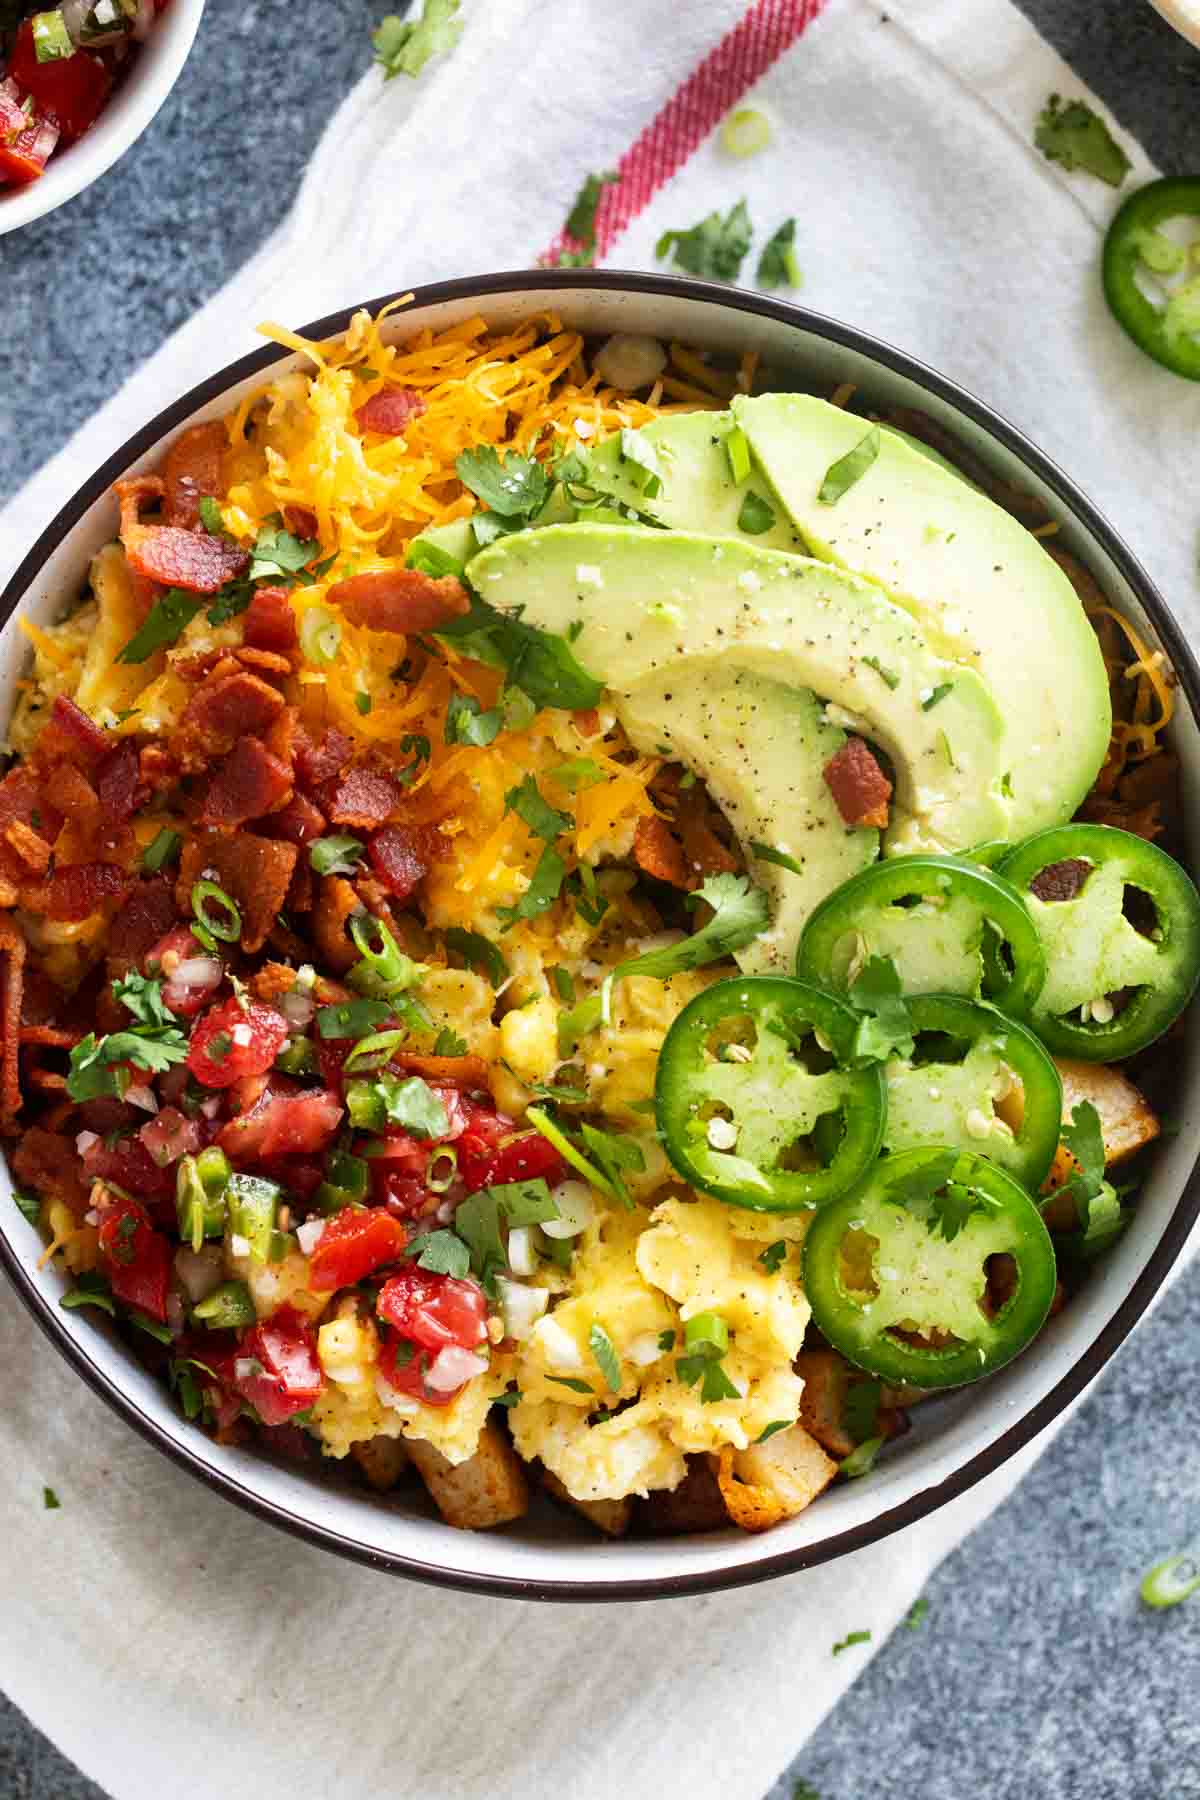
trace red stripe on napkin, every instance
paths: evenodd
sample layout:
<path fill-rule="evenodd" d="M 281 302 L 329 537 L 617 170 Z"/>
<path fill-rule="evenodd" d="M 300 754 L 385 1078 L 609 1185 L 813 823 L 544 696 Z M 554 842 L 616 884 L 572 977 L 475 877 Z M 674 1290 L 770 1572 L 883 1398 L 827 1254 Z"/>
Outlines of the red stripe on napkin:
<path fill-rule="evenodd" d="M 826 0 L 757 0 L 688 78 L 617 164 L 617 181 L 604 187 L 597 210 L 595 258 L 599 261 L 660 188 L 675 174 L 733 105 L 803 33 L 823 9 Z M 561 232 L 538 260 L 554 265 L 561 251 L 580 248 L 573 239 Z"/>

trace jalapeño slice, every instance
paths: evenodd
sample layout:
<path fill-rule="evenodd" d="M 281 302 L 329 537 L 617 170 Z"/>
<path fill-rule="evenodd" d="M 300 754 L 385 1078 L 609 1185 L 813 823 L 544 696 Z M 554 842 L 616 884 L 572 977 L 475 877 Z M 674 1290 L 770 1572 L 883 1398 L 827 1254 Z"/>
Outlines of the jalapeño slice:
<path fill-rule="evenodd" d="M 731 1204 L 766 1212 L 791 1212 L 824 1204 L 858 1181 L 878 1155 L 886 1110 L 881 1068 L 842 1068 L 858 1025 L 857 1016 L 840 999 L 788 977 L 753 976 L 719 982 L 693 999 L 673 1023 L 660 1052 L 656 1083 L 656 1112 L 666 1154 L 689 1183 Z"/>
<path fill-rule="evenodd" d="M 819 1210 L 806 1236 L 803 1251 L 803 1281 L 817 1327 L 852 1363 L 890 1382 L 932 1388 L 962 1385 L 997 1369 L 1026 1347 L 1046 1318 L 1055 1292 L 1056 1268 L 1051 1239 L 1033 1201 L 1017 1182 L 985 1159 L 950 1146 L 926 1146 L 882 1158 L 861 1186 Z M 1002 1299 L 989 1297 L 989 1273 L 997 1276 L 1001 1266 L 1005 1276 Z M 988 1269 L 991 1258 L 1008 1258 L 1008 1263 Z"/>
<path fill-rule="evenodd" d="M 892 858 L 869 867 L 840 886 L 816 908 L 805 926 L 797 956 L 797 977 L 842 991 L 850 985 L 856 970 L 872 955 L 892 958 L 906 995 L 942 991 L 976 999 L 983 993 L 1006 1012 L 1024 1018 L 1042 986 L 1045 970 L 1043 950 L 1022 898 L 1002 876 L 961 856 L 919 854 Z"/>
<path fill-rule="evenodd" d="M 1103 248 L 1102 274 L 1105 297 L 1116 320 L 1140 349 L 1171 371 L 1192 380 L 1200 380 L 1200 292 L 1195 274 L 1188 275 L 1188 248 L 1160 229 L 1170 221 L 1200 219 L 1200 177 L 1169 177 L 1154 181 L 1129 196 L 1118 210 L 1108 230 Z M 1162 305 L 1156 305 L 1144 289 L 1150 278 L 1177 278 L 1173 286 L 1162 283 Z"/>
<path fill-rule="evenodd" d="M 906 1002 L 916 1048 L 913 1059 L 888 1061 L 885 1072 L 889 1098 L 883 1148 L 896 1152 L 937 1141 L 980 1154 L 1005 1169 L 1031 1191 L 1037 1191 L 1050 1169 L 1061 1135 L 1062 1085 L 1058 1070 L 1035 1035 L 991 1006 L 948 995 L 924 995 Z"/>
<path fill-rule="evenodd" d="M 1072 823 L 1039 833 L 1020 844 L 1004 861 L 1001 873 L 1022 893 L 1046 952 L 1047 976 L 1029 1021 L 1051 1051 L 1104 1063 L 1129 1057 L 1161 1035 L 1188 1003 L 1200 975 L 1200 896 L 1181 866 L 1156 846 L 1119 828 Z"/>

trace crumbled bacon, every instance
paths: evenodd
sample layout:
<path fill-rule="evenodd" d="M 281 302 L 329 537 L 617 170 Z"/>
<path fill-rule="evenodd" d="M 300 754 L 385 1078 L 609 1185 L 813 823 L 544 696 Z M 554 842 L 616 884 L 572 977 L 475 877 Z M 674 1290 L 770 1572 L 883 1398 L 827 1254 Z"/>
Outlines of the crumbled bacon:
<path fill-rule="evenodd" d="M 16 819 L 6 826 L 3 834 L 6 841 L 28 870 L 36 876 L 44 875 L 49 866 L 52 847 L 45 839 L 22 820 Z"/>
<path fill-rule="evenodd" d="M 0 921 L 0 959 L 3 965 L 0 977 L 0 1129 L 11 1129 L 21 1104 L 19 1059 L 22 998 L 27 945 L 24 936 L 11 921 L 4 919 Z"/>
<path fill-rule="evenodd" d="M 340 774 L 350 761 L 353 750 L 352 741 L 347 734 L 336 728 L 331 728 L 315 743 L 303 733 L 298 732 L 294 760 L 298 784 L 310 798 L 315 798 L 319 789 Z"/>
<path fill-rule="evenodd" d="M 179 778 L 180 770 L 175 758 L 162 746 L 155 744 L 145 744 L 139 752 L 139 776 L 142 783 L 153 793 L 161 792 L 174 785 Z"/>
<path fill-rule="evenodd" d="M 141 778 L 139 751 L 133 741 L 127 740 L 106 754 L 96 770 L 95 787 L 101 809 L 107 819 L 123 823 L 145 804 L 148 794 Z"/>
<path fill-rule="evenodd" d="M 849 737 L 843 746 L 824 767 L 823 774 L 842 819 L 848 826 L 886 828 L 889 822 L 889 803 L 892 792 L 892 785 L 866 743 L 858 737 Z"/>
<path fill-rule="evenodd" d="M 131 568 L 137 574 L 164 585 L 179 587 L 193 593 L 212 594 L 246 571 L 250 561 L 249 553 L 229 540 L 175 524 L 143 524 L 139 516 L 143 499 L 149 496 L 162 497 L 166 484 L 159 478 L 141 477 L 115 484 L 121 510 L 120 536 Z"/>
<path fill-rule="evenodd" d="M 47 918 L 57 921 L 80 921 L 94 914 L 105 901 L 121 895 L 129 887 L 129 877 L 122 868 L 110 862 L 90 862 L 56 867 L 49 880 L 27 894 L 26 903 L 31 910 L 43 912 Z"/>
<path fill-rule="evenodd" d="M 79 1159 L 72 1139 L 42 1126 L 33 1126 L 23 1131 L 12 1156 L 13 1171 L 20 1183 L 46 1197 L 63 1201 L 80 1220 L 89 1207 L 90 1182 L 81 1177 Z"/>
<path fill-rule="evenodd" d="M 296 504 L 287 504 L 283 509 L 284 524 L 287 531 L 303 541 L 310 541 L 316 539 L 318 532 L 318 519 L 310 509 Z"/>
<path fill-rule="evenodd" d="M 255 591 L 244 619 L 244 641 L 247 646 L 287 656 L 295 647 L 297 642 L 297 627 L 287 588 L 260 585 Z"/>
<path fill-rule="evenodd" d="M 240 669 L 237 673 L 209 676 L 195 692 L 173 734 L 172 747 L 188 771 L 200 770 L 218 756 L 227 754 L 241 736 L 263 736 L 284 705 L 278 690 L 256 676 Z"/>
<path fill-rule="evenodd" d="M 296 846 L 245 832 L 230 835 L 200 830 L 184 844 L 175 896 L 180 911 L 190 915 L 192 887 L 199 879 L 215 878 L 240 908 L 243 923 L 241 946 L 248 954 L 261 949 L 284 903 L 298 853 Z"/>
<path fill-rule="evenodd" d="M 364 829 L 382 825 L 403 805 L 404 789 L 388 775 L 360 766 L 324 785 L 315 797 L 331 823 Z"/>
<path fill-rule="evenodd" d="M 7 837 L 9 828 L 18 824 L 52 841 L 62 824 L 62 815 L 45 804 L 36 770 L 27 764 L 20 764 L 0 781 L 0 840 L 0 875 L 10 884 L 19 884 L 28 878 L 28 869 L 23 857 Z M 15 904 L 16 893 L 8 904 Z"/>
<path fill-rule="evenodd" d="M 199 502 L 206 497 L 215 498 L 223 492 L 222 463 L 227 441 L 224 425 L 218 420 L 187 428 L 174 442 L 166 455 L 163 470 L 165 497 L 165 523 L 171 526 L 194 528 L 200 520 Z"/>
<path fill-rule="evenodd" d="M 698 885 L 694 872 L 689 866 L 681 845 L 671 832 L 666 820 L 657 815 L 639 818 L 636 828 L 633 850 L 635 860 L 640 868 L 652 877 L 682 889 L 688 889 Z"/>
<path fill-rule="evenodd" d="M 127 963 L 140 963 L 149 951 L 173 928 L 177 916 L 174 896 L 169 879 L 161 874 L 138 882 L 113 918 L 109 929 L 106 946 L 110 959 L 120 959 Z"/>
<path fill-rule="evenodd" d="M 738 859 L 716 834 L 713 821 L 719 817 L 701 786 L 680 790 L 676 805 L 676 823 L 682 843 L 685 857 L 695 876 L 734 872 L 739 866 Z"/>
<path fill-rule="evenodd" d="M 302 795 L 297 793 L 281 808 L 273 812 L 263 823 L 263 834 L 302 846 L 323 835 L 326 825 L 324 816 L 316 806 Z"/>
<path fill-rule="evenodd" d="M 218 765 L 208 785 L 199 819 L 201 825 L 224 830 L 234 830 L 271 812 L 289 798 L 293 786 L 290 768 L 267 750 L 259 738 L 248 736 L 239 739 L 235 746 Z"/>
<path fill-rule="evenodd" d="M 269 676 L 287 675 L 291 673 L 291 663 L 288 657 L 274 651 L 249 647 L 241 647 L 234 652 L 235 659 L 243 666 Z"/>
<path fill-rule="evenodd" d="M 356 410 L 355 416 L 361 431 L 390 437 L 402 434 L 412 420 L 425 412 L 427 403 L 420 393 L 410 388 L 392 386 L 381 389 Z"/>
<path fill-rule="evenodd" d="M 361 902 L 351 883 L 341 877 L 329 876 L 319 881 L 313 915 L 312 932 L 325 963 L 337 973 L 344 973 L 359 959 L 357 951 L 347 935 L 346 922 L 351 915 L 360 909 Z"/>
<path fill-rule="evenodd" d="M 434 578 L 418 570 L 400 568 L 367 572 L 335 584 L 327 593 L 330 604 L 339 608 L 350 622 L 373 630 L 404 634 L 435 630 L 469 611 L 470 601 L 464 585 L 454 576 Z"/>
<path fill-rule="evenodd" d="M 315 876 L 307 859 L 301 858 L 297 862 L 289 887 L 286 899 L 286 910 L 290 913 L 304 913 L 312 911 L 315 895 Z"/>
<path fill-rule="evenodd" d="M 428 826 L 392 825 L 373 833 L 368 842 L 368 855 L 371 864 L 390 894 L 401 901 L 407 900 L 428 872 L 433 858 L 435 840 L 445 843 L 434 829 Z"/>
<path fill-rule="evenodd" d="M 74 746 L 83 751 L 89 763 L 102 756 L 109 750 L 111 741 L 107 733 L 99 726 L 72 700 L 64 695 L 58 695 L 54 701 L 51 712 L 51 722 Z M 39 744 L 39 750 L 43 747 L 45 734 Z"/>

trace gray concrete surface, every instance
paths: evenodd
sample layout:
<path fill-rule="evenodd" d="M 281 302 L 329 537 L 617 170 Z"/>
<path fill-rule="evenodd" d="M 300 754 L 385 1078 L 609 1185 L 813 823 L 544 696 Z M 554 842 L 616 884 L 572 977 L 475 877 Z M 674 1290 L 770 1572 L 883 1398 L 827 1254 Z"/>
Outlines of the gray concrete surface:
<path fill-rule="evenodd" d="M 897 1633 L 768 1798 L 790 1800 L 799 1782 L 826 1800 L 1041 1800 L 1187 1800 L 1200 1794 L 1200 1729 L 1194 1700 L 1200 1671 L 1200 1601 L 1157 1617 L 1139 1608 L 1136 1583 L 1147 1564 L 1200 1535 L 1200 1391 L 1194 1368 L 1200 1333 L 1200 1268 L 1177 1286 L 1014 1498 L 935 1575 L 923 1629 Z M 246 258 L 283 212 L 326 115 L 369 61 L 368 29 L 386 6 L 365 0 L 210 0 L 199 43 L 177 90 L 137 148 L 91 192 L 0 245 L 0 500 L 10 493 L 177 323 Z M 1021 0 L 1025 10 L 1170 173 L 1200 170 L 1200 62 L 1140 0 Z M 106 1800 L 9 1704 L 0 1698 L 0 1800 Z"/>

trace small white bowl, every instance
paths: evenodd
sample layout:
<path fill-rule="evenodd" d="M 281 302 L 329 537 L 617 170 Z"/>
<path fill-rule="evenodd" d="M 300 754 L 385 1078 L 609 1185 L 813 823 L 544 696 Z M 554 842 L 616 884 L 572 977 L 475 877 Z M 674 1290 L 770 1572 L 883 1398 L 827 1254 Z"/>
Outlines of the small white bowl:
<path fill-rule="evenodd" d="M 1174 27 L 1177 32 L 1195 46 L 1200 47 L 1200 0 L 1150 0 L 1156 11 Z"/>
<path fill-rule="evenodd" d="M 54 153 L 40 178 L 25 186 L 0 186 L 0 235 L 10 232 L 57 208 L 99 179 L 127 150 L 151 122 L 179 77 L 199 26 L 205 0 L 171 0 L 145 43 L 140 46 L 133 66 L 94 126 L 76 143 Z"/>

